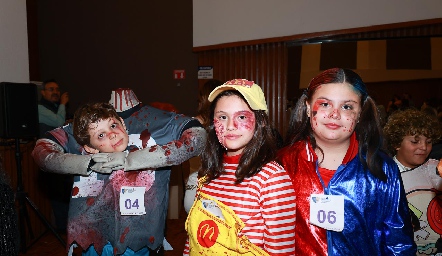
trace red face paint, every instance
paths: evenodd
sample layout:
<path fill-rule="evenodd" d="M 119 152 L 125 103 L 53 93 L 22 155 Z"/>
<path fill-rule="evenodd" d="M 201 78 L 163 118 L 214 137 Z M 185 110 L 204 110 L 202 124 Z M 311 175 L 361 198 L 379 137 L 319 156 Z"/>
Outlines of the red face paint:
<path fill-rule="evenodd" d="M 255 116 L 253 112 L 247 111 L 239 111 L 234 114 L 233 118 L 235 126 L 235 128 L 240 129 L 242 129 L 251 130 L 255 128 Z"/>
<path fill-rule="evenodd" d="M 225 128 L 223 124 L 218 120 L 215 119 L 214 122 L 214 129 L 218 138 L 218 140 L 225 148 L 223 135 L 225 132 Z"/>

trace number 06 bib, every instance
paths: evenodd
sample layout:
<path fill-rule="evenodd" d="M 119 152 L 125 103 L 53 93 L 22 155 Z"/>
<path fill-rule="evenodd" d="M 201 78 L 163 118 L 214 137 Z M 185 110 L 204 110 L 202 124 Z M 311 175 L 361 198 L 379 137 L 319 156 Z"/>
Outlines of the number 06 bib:
<path fill-rule="evenodd" d="M 339 232 L 343 230 L 344 226 L 344 196 L 340 195 L 311 194 L 310 199 L 310 223 L 319 227 L 329 230 L 337 231 Z"/>

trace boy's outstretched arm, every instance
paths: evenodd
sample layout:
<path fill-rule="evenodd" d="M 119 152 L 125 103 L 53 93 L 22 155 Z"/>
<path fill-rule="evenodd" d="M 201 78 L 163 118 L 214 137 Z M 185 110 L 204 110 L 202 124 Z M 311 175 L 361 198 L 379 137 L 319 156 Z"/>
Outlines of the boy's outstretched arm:
<path fill-rule="evenodd" d="M 127 171 L 143 169 L 152 169 L 180 164 L 190 158 L 200 154 L 204 147 L 207 135 L 205 129 L 201 127 L 192 127 L 185 130 L 182 134 L 179 140 L 172 141 L 164 145 L 155 145 L 144 149 L 129 153 L 126 158 L 125 165 L 125 170 Z M 109 162 L 102 164 L 102 168 L 114 168 L 111 166 L 116 164 L 115 163 Z"/>
<path fill-rule="evenodd" d="M 182 134 L 179 140 L 172 141 L 165 145 L 157 145 L 133 152 L 128 155 L 124 152 L 106 153 L 101 153 L 90 155 L 81 155 L 66 153 L 63 147 L 58 143 L 50 139 L 38 139 L 36 145 L 32 153 L 33 158 L 39 167 L 45 171 L 64 174 L 89 175 L 91 171 L 102 173 L 110 173 L 114 170 L 118 170 L 124 168 L 128 171 L 133 170 L 152 168 L 151 169 L 179 164 L 194 156 L 198 156 L 204 147 L 206 139 L 206 131 L 201 127 L 192 127 L 185 130 Z M 67 139 L 68 136 L 64 133 L 60 133 L 57 138 Z"/>

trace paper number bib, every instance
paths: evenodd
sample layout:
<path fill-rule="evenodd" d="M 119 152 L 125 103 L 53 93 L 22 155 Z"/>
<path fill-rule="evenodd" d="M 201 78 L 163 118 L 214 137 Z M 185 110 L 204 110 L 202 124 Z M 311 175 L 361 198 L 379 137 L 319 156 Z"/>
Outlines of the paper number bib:
<path fill-rule="evenodd" d="M 120 203 L 119 201 L 121 215 L 142 215 L 146 213 L 145 210 L 144 199 L 145 187 L 138 187 L 122 186 L 120 192 Z"/>
<path fill-rule="evenodd" d="M 344 197 L 341 195 L 333 195 L 315 194 L 310 195 L 310 223 L 325 229 L 329 230 L 338 231 L 342 231 L 344 226 Z"/>

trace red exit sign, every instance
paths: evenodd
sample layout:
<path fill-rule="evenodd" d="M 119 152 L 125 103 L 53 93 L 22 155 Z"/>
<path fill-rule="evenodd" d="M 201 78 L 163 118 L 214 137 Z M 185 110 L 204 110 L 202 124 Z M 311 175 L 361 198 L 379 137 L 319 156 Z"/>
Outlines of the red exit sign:
<path fill-rule="evenodd" d="M 174 70 L 174 79 L 185 79 L 185 70 Z"/>

